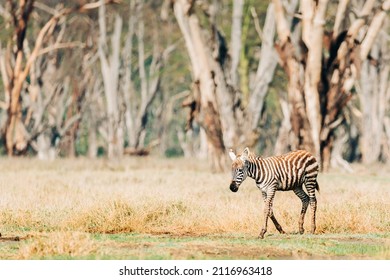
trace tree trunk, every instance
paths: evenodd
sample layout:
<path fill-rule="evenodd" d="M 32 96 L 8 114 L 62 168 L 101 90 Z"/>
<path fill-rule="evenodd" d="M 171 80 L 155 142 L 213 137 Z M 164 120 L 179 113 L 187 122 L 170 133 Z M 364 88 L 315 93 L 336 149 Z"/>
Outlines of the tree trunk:
<path fill-rule="evenodd" d="M 20 96 L 23 88 L 23 84 L 28 72 L 29 68 L 23 68 L 24 53 L 23 46 L 28 26 L 29 17 L 33 10 L 34 0 L 29 0 L 27 1 L 20 1 L 18 7 L 15 5 L 11 7 L 11 14 L 13 18 L 15 26 L 14 43 L 16 47 L 16 50 L 14 54 L 15 61 L 13 67 L 9 72 L 8 82 L 5 86 L 9 101 L 7 115 L 8 116 L 5 129 L 5 144 L 8 156 L 13 156 L 15 145 L 17 150 L 24 150 L 26 142 L 24 139 L 27 135 L 20 134 L 20 129 L 16 128 L 23 126 L 22 119 Z M 11 61 L 8 61 L 8 66 L 12 65 Z M 19 139 L 20 143 L 16 143 L 16 139 Z M 11 60 L 11 54 L 7 57 Z"/>
<path fill-rule="evenodd" d="M 100 60 L 104 86 L 104 92 L 106 99 L 107 125 L 107 132 L 108 150 L 107 154 L 109 159 L 119 158 L 123 155 L 124 145 L 123 130 L 119 104 L 119 86 L 118 82 L 119 78 L 120 56 L 120 40 L 122 28 L 122 19 L 117 13 L 115 17 L 114 29 L 111 40 L 111 52 L 109 56 L 105 55 L 107 51 L 105 9 L 104 0 L 101 0 L 102 4 L 99 8 L 99 25 L 100 35 L 99 39 L 98 52 Z"/>
<path fill-rule="evenodd" d="M 223 170 L 225 166 L 225 147 L 235 147 L 237 143 L 237 134 L 236 122 L 234 118 L 233 93 L 232 88 L 227 86 L 225 75 L 222 68 L 226 58 L 226 53 L 223 53 L 226 47 L 220 34 L 216 28 L 212 29 L 211 44 L 207 41 L 203 34 L 205 31 L 201 28 L 198 17 L 193 11 L 193 2 L 190 3 L 184 0 L 176 0 L 173 6 L 174 13 L 184 38 L 191 62 L 194 83 L 193 90 L 194 99 L 197 104 L 197 119 L 206 132 L 208 145 L 208 152 L 212 165 L 215 170 Z"/>
<path fill-rule="evenodd" d="M 283 120 L 279 129 L 277 138 L 274 149 L 274 154 L 276 155 L 280 155 L 288 152 L 292 150 L 290 146 L 291 142 L 290 137 L 291 132 L 290 111 L 288 102 L 286 100 L 280 99 L 280 103 L 282 110 L 283 116 Z"/>
<path fill-rule="evenodd" d="M 92 159 L 97 158 L 99 145 L 98 140 L 98 131 L 101 123 L 104 118 L 104 105 L 103 98 L 100 87 L 101 87 L 100 79 L 96 78 L 98 74 L 96 69 L 93 69 L 92 74 L 92 79 L 91 84 L 86 93 L 86 99 L 87 105 L 85 115 L 86 124 L 88 128 L 88 157 Z"/>
<path fill-rule="evenodd" d="M 287 89 L 289 102 L 291 105 L 291 124 L 292 130 L 295 136 L 294 142 L 291 145 L 293 149 L 305 149 L 309 151 L 315 152 L 310 126 L 307 115 L 304 92 L 304 83 L 305 71 L 302 67 L 301 62 L 301 58 L 297 56 L 298 51 L 294 45 L 290 30 L 284 13 L 284 9 L 281 1 L 278 0 L 274 1 L 277 31 L 279 36 L 279 41 L 275 46 L 281 59 L 283 67 L 288 77 L 288 84 Z"/>
<path fill-rule="evenodd" d="M 370 53 L 371 61 L 365 60 L 362 66 L 360 78 L 360 89 L 359 93 L 361 110 L 363 115 L 362 119 L 361 140 L 362 161 L 367 164 L 371 164 L 381 159 L 384 133 L 384 126 L 386 102 L 389 86 L 389 75 L 390 67 L 387 62 L 381 63 L 382 61 L 386 61 L 384 57 L 380 57 L 388 53 L 387 36 L 384 28 L 382 33 L 375 42 Z"/>
<path fill-rule="evenodd" d="M 262 43 L 260 53 L 260 58 L 257 69 L 254 82 L 251 88 L 251 95 L 249 100 L 246 114 L 248 117 L 249 124 L 251 129 L 250 130 L 256 133 L 263 109 L 267 92 L 268 94 L 269 85 L 273 78 L 278 61 L 278 57 L 274 48 L 275 26 L 275 21 L 274 4 L 270 3 L 268 7 L 262 34 Z M 257 141 L 258 137 L 247 137 Z"/>
<path fill-rule="evenodd" d="M 231 67 L 230 71 L 231 79 L 231 84 L 238 88 L 240 83 L 239 82 L 239 78 L 237 69 L 238 69 L 240 54 L 241 50 L 242 22 L 243 12 L 244 0 L 237 0 L 233 2 L 232 28 L 231 33 Z"/>
<path fill-rule="evenodd" d="M 307 50 L 307 58 L 305 71 L 304 94 L 307 116 L 310 126 L 311 138 L 313 145 L 313 152 L 319 159 L 321 154 L 320 147 L 320 135 L 321 123 L 320 100 L 319 91 L 322 67 L 322 59 L 323 39 L 326 9 L 328 1 L 326 0 L 321 0 L 316 3 L 311 0 L 301 0 L 302 20 L 302 40 Z"/>

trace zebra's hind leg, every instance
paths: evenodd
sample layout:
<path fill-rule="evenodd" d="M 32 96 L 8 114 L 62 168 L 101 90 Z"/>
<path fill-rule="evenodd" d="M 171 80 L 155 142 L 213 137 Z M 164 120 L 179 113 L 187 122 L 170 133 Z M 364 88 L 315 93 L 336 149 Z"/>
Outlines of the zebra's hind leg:
<path fill-rule="evenodd" d="M 296 195 L 300 198 L 302 202 L 302 206 L 299 221 L 299 233 L 302 234 L 304 233 L 304 229 L 303 225 L 304 223 L 304 219 L 309 203 L 309 197 L 302 188 L 302 187 L 298 188 L 293 190 Z"/>
<path fill-rule="evenodd" d="M 309 200 L 311 211 L 311 219 L 312 217 L 311 226 L 311 233 L 314 234 L 316 229 L 316 216 L 317 202 L 315 194 L 315 190 L 314 188 L 310 190 L 308 188 Z"/>
<path fill-rule="evenodd" d="M 316 213 L 317 203 L 315 195 L 314 197 L 310 197 L 311 216 L 312 216 L 311 233 L 314 234 L 316 229 Z"/>
<path fill-rule="evenodd" d="M 305 182 L 305 186 L 308 194 L 310 207 L 311 211 L 311 233 L 314 234 L 316 229 L 316 216 L 317 202 L 315 193 L 316 189 L 319 190 L 318 182 L 317 181 L 315 177 L 314 180 L 308 180 Z"/>

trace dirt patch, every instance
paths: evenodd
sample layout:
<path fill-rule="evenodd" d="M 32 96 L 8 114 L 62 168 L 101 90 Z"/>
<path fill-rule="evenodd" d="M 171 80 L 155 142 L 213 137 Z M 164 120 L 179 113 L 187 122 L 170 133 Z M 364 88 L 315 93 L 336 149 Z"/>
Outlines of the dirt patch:
<path fill-rule="evenodd" d="M 146 235 L 134 236 L 127 242 L 124 240 L 119 244 L 114 241 L 109 242 L 104 245 L 123 252 L 127 252 L 129 256 L 135 256 L 141 258 L 194 259 L 251 259 L 302 260 L 343 259 L 371 259 L 375 256 L 382 258 L 386 256 L 377 249 L 379 247 L 387 248 L 390 243 L 389 238 L 372 238 L 360 236 L 310 235 L 305 236 L 297 235 L 269 235 L 264 240 L 260 240 L 254 237 L 242 236 L 190 234 L 182 234 L 176 235 L 164 233 Z"/>
<path fill-rule="evenodd" d="M 275 259 L 279 260 L 288 259 L 326 259 L 326 256 L 315 255 L 308 251 L 280 247 L 276 245 L 264 243 L 255 238 L 216 236 L 210 236 L 189 234 L 181 235 L 165 234 L 140 236 L 127 242 L 122 241 L 118 243 L 112 240 L 105 243 L 104 247 L 127 252 L 129 256 L 137 256 L 141 258 L 145 257 L 149 253 L 159 256 L 164 256 L 170 259 L 245 259 L 249 260 L 254 259 Z"/>
<path fill-rule="evenodd" d="M 255 246 L 233 245 L 209 244 L 187 244 L 183 247 L 187 250 L 193 252 L 198 252 L 206 258 L 219 259 L 219 258 L 226 259 L 226 258 L 231 259 L 288 259 L 292 258 L 292 254 L 288 251 L 283 249 L 278 248 L 266 247 Z"/>

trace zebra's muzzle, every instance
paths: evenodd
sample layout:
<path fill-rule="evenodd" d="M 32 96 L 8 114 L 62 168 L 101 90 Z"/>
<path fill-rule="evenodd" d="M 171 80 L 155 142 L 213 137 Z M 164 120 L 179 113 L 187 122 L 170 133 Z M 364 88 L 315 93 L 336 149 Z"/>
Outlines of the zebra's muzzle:
<path fill-rule="evenodd" d="M 232 181 L 230 185 L 230 190 L 233 192 L 237 192 L 238 191 L 238 187 L 234 181 Z"/>

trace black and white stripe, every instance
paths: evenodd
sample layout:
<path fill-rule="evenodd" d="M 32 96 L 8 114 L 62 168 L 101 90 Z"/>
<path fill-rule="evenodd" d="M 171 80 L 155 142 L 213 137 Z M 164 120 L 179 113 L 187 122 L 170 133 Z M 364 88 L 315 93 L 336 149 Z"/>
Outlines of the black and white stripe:
<path fill-rule="evenodd" d="M 237 192 L 241 184 L 248 176 L 254 179 L 258 188 L 261 190 L 264 202 L 264 224 L 259 236 L 262 239 L 267 230 L 268 217 L 269 216 L 280 233 L 284 233 L 282 228 L 274 216 L 272 208 L 273 201 L 276 191 L 292 191 L 302 200 L 302 207 L 299 222 L 299 232 L 302 234 L 304 230 L 303 226 L 305 213 L 309 205 L 311 209 L 311 233 L 314 233 L 316 228 L 316 213 L 317 203 L 315 191 L 320 189 L 317 180 L 319 166 L 314 156 L 308 152 L 303 150 L 294 151 L 283 155 L 264 158 L 254 156 L 250 153 L 247 147 L 240 156 L 236 156 L 232 150 L 229 153 L 232 160 L 232 181 L 230 185 L 231 191 Z M 304 184 L 307 192 L 302 189 Z"/>

